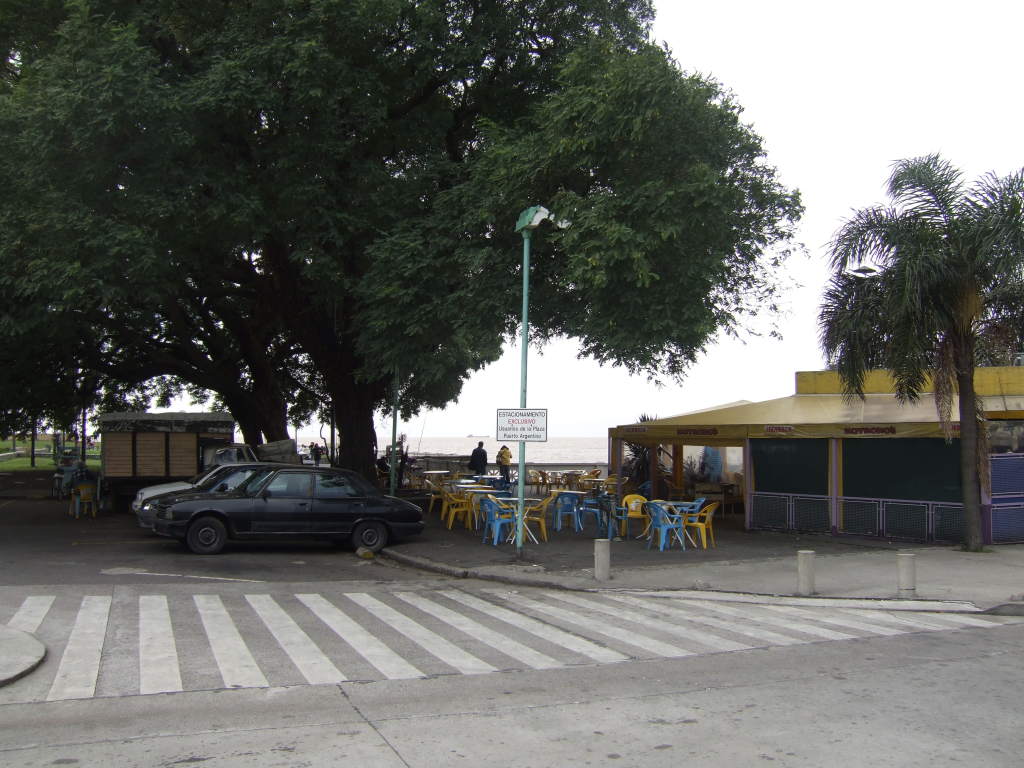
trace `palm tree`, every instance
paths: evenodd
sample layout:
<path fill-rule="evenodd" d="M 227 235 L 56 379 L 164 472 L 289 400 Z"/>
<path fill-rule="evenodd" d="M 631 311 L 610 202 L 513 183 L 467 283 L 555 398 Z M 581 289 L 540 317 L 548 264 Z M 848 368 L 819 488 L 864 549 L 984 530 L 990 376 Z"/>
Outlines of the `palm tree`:
<path fill-rule="evenodd" d="M 973 379 L 978 342 L 990 328 L 1018 322 L 1022 304 L 997 300 L 1008 284 L 1019 284 L 1024 265 L 1024 171 L 1002 178 L 989 174 L 966 186 L 960 171 L 935 154 L 896 162 L 887 186 L 891 204 L 858 210 L 840 228 L 829 246 L 833 273 L 820 314 L 820 338 L 827 360 L 838 370 L 848 396 L 862 396 L 865 373 L 874 366 L 890 370 L 900 402 L 915 402 L 930 376 L 933 381 L 938 414 L 948 439 L 952 437 L 951 411 L 954 394 L 959 393 L 960 463 L 964 517 L 964 548 L 973 552 L 982 549 L 979 467 L 987 460 L 985 421 L 975 395 Z"/>

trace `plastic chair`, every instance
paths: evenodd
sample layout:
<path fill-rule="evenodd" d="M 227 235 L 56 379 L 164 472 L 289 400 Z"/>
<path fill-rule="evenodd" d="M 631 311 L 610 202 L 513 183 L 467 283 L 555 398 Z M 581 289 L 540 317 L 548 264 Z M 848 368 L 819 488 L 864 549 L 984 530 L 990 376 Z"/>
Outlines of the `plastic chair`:
<path fill-rule="evenodd" d="M 572 493 L 558 493 L 554 503 L 554 509 L 553 513 L 556 530 L 560 531 L 562 527 L 562 519 L 567 516 L 571 517 L 573 521 L 574 530 L 578 531 L 582 530 L 582 526 L 579 511 L 579 503 L 577 495 Z"/>
<path fill-rule="evenodd" d="M 584 521 L 584 517 L 589 514 L 593 514 L 596 527 L 600 530 L 605 517 L 602 508 L 600 499 L 595 497 L 584 497 L 579 507 L 579 512 L 581 527 Z"/>
<path fill-rule="evenodd" d="M 486 542 L 489 536 L 493 536 L 493 545 L 497 546 L 506 525 L 510 530 L 515 521 L 514 515 L 509 508 L 499 503 L 498 499 L 489 494 L 481 498 L 480 505 L 485 514 L 482 541 Z"/>
<path fill-rule="evenodd" d="M 636 538 L 640 538 L 647 534 L 650 523 L 650 517 L 647 513 L 644 507 L 647 501 L 645 497 L 638 494 L 630 494 L 623 498 L 623 506 L 626 512 L 620 519 L 620 537 L 628 537 L 630 530 L 630 522 L 635 519 L 642 521 L 644 525 L 642 533 Z"/>
<path fill-rule="evenodd" d="M 684 528 L 694 528 L 699 531 L 701 539 L 702 548 L 707 550 L 707 542 L 710 537 L 712 547 L 716 547 L 713 530 L 712 520 L 714 513 L 720 505 L 720 502 L 715 501 L 702 509 L 698 513 L 691 515 L 686 515 L 684 523 Z"/>
<path fill-rule="evenodd" d="M 666 547 L 671 548 L 673 538 L 678 540 L 683 550 L 685 550 L 685 534 L 684 530 L 685 516 L 681 514 L 675 514 L 669 510 L 668 505 L 664 500 L 647 501 L 646 505 L 651 515 L 650 536 L 647 545 L 648 550 L 657 534 L 659 550 L 664 551 Z"/>
<path fill-rule="evenodd" d="M 456 517 L 461 517 L 467 530 L 473 528 L 473 509 L 470 500 L 456 496 L 450 492 L 444 491 L 445 501 L 442 516 L 447 515 L 447 528 L 450 530 Z"/>
<path fill-rule="evenodd" d="M 90 513 L 94 519 L 96 516 L 96 507 L 97 505 L 95 496 L 96 486 L 92 484 L 79 484 L 74 488 L 69 506 L 69 515 L 73 513 L 74 518 L 78 519 L 81 514 Z"/>
<path fill-rule="evenodd" d="M 428 479 L 424 479 L 425 487 L 430 493 L 427 514 L 431 513 L 435 502 L 439 502 L 441 506 L 442 518 L 444 517 L 444 494 L 443 489 Z"/>
<path fill-rule="evenodd" d="M 548 541 L 547 526 L 547 512 L 548 508 L 558 495 L 556 492 L 550 492 L 546 498 L 535 504 L 527 506 L 524 510 L 524 526 L 529 526 L 530 523 L 537 523 L 540 530 L 541 538 L 546 542 Z"/>

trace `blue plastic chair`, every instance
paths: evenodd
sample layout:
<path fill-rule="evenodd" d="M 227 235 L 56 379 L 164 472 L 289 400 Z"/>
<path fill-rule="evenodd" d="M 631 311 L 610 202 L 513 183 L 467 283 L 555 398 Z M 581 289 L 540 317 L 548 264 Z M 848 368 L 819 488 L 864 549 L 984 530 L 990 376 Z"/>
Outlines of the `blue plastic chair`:
<path fill-rule="evenodd" d="M 657 535 L 660 552 L 664 551 L 666 547 L 671 548 L 673 537 L 678 540 L 683 550 L 685 550 L 685 538 L 684 525 L 686 517 L 684 514 L 676 514 L 670 511 L 667 504 L 662 501 L 649 501 L 646 506 L 651 515 L 650 537 L 647 544 L 648 550 Z"/>
<path fill-rule="evenodd" d="M 581 527 L 587 515 L 593 515 L 596 527 L 600 533 L 604 517 L 600 500 L 594 497 L 585 497 L 582 501 L 580 508 Z"/>
<path fill-rule="evenodd" d="M 488 495 L 480 499 L 480 506 L 484 510 L 485 518 L 482 542 L 486 542 L 489 536 L 493 536 L 493 545 L 497 546 L 502 536 L 505 526 L 511 528 L 514 523 L 514 517 L 510 511 L 500 506 L 496 500 Z"/>
<path fill-rule="evenodd" d="M 553 513 L 554 517 L 555 529 L 560 531 L 562 527 L 562 519 L 567 516 L 571 517 L 575 531 L 582 531 L 582 526 L 580 515 L 579 497 L 573 493 L 562 493 L 555 500 Z"/>

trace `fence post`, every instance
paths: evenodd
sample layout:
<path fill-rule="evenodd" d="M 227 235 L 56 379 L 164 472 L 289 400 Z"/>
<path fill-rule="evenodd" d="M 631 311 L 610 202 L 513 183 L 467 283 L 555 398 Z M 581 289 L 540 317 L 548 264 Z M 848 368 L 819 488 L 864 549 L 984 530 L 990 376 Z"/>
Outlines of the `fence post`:
<path fill-rule="evenodd" d="M 598 538 L 594 540 L 594 576 L 596 581 L 608 581 L 610 578 L 610 540 L 606 538 Z"/>
<path fill-rule="evenodd" d="M 916 566 L 915 555 L 912 553 L 897 553 L 898 575 L 898 596 L 901 598 L 913 598 L 916 594 Z"/>
<path fill-rule="evenodd" d="M 798 576 L 798 594 L 802 596 L 808 596 L 814 594 L 815 590 L 814 565 L 815 552 L 812 550 L 800 550 L 797 554 Z"/>

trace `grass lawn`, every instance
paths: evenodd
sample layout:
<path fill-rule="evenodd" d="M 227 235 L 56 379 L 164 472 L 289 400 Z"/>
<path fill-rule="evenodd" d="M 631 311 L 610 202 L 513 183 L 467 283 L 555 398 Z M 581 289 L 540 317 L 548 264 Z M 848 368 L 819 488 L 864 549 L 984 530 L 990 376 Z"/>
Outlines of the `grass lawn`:
<path fill-rule="evenodd" d="M 36 456 L 36 467 L 32 468 L 29 457 L 12 458 L 8 460 L 0 461 L 0 472 L 39 471 L 43 470 L 56 471 L 56 468 L 52 460 L 49 456 L 43 457 Z M 100 458 L 97 456 L 91 456 L 87 454 L 87 467 L 92 470 L 98 472 L 100 468 Z"/>

